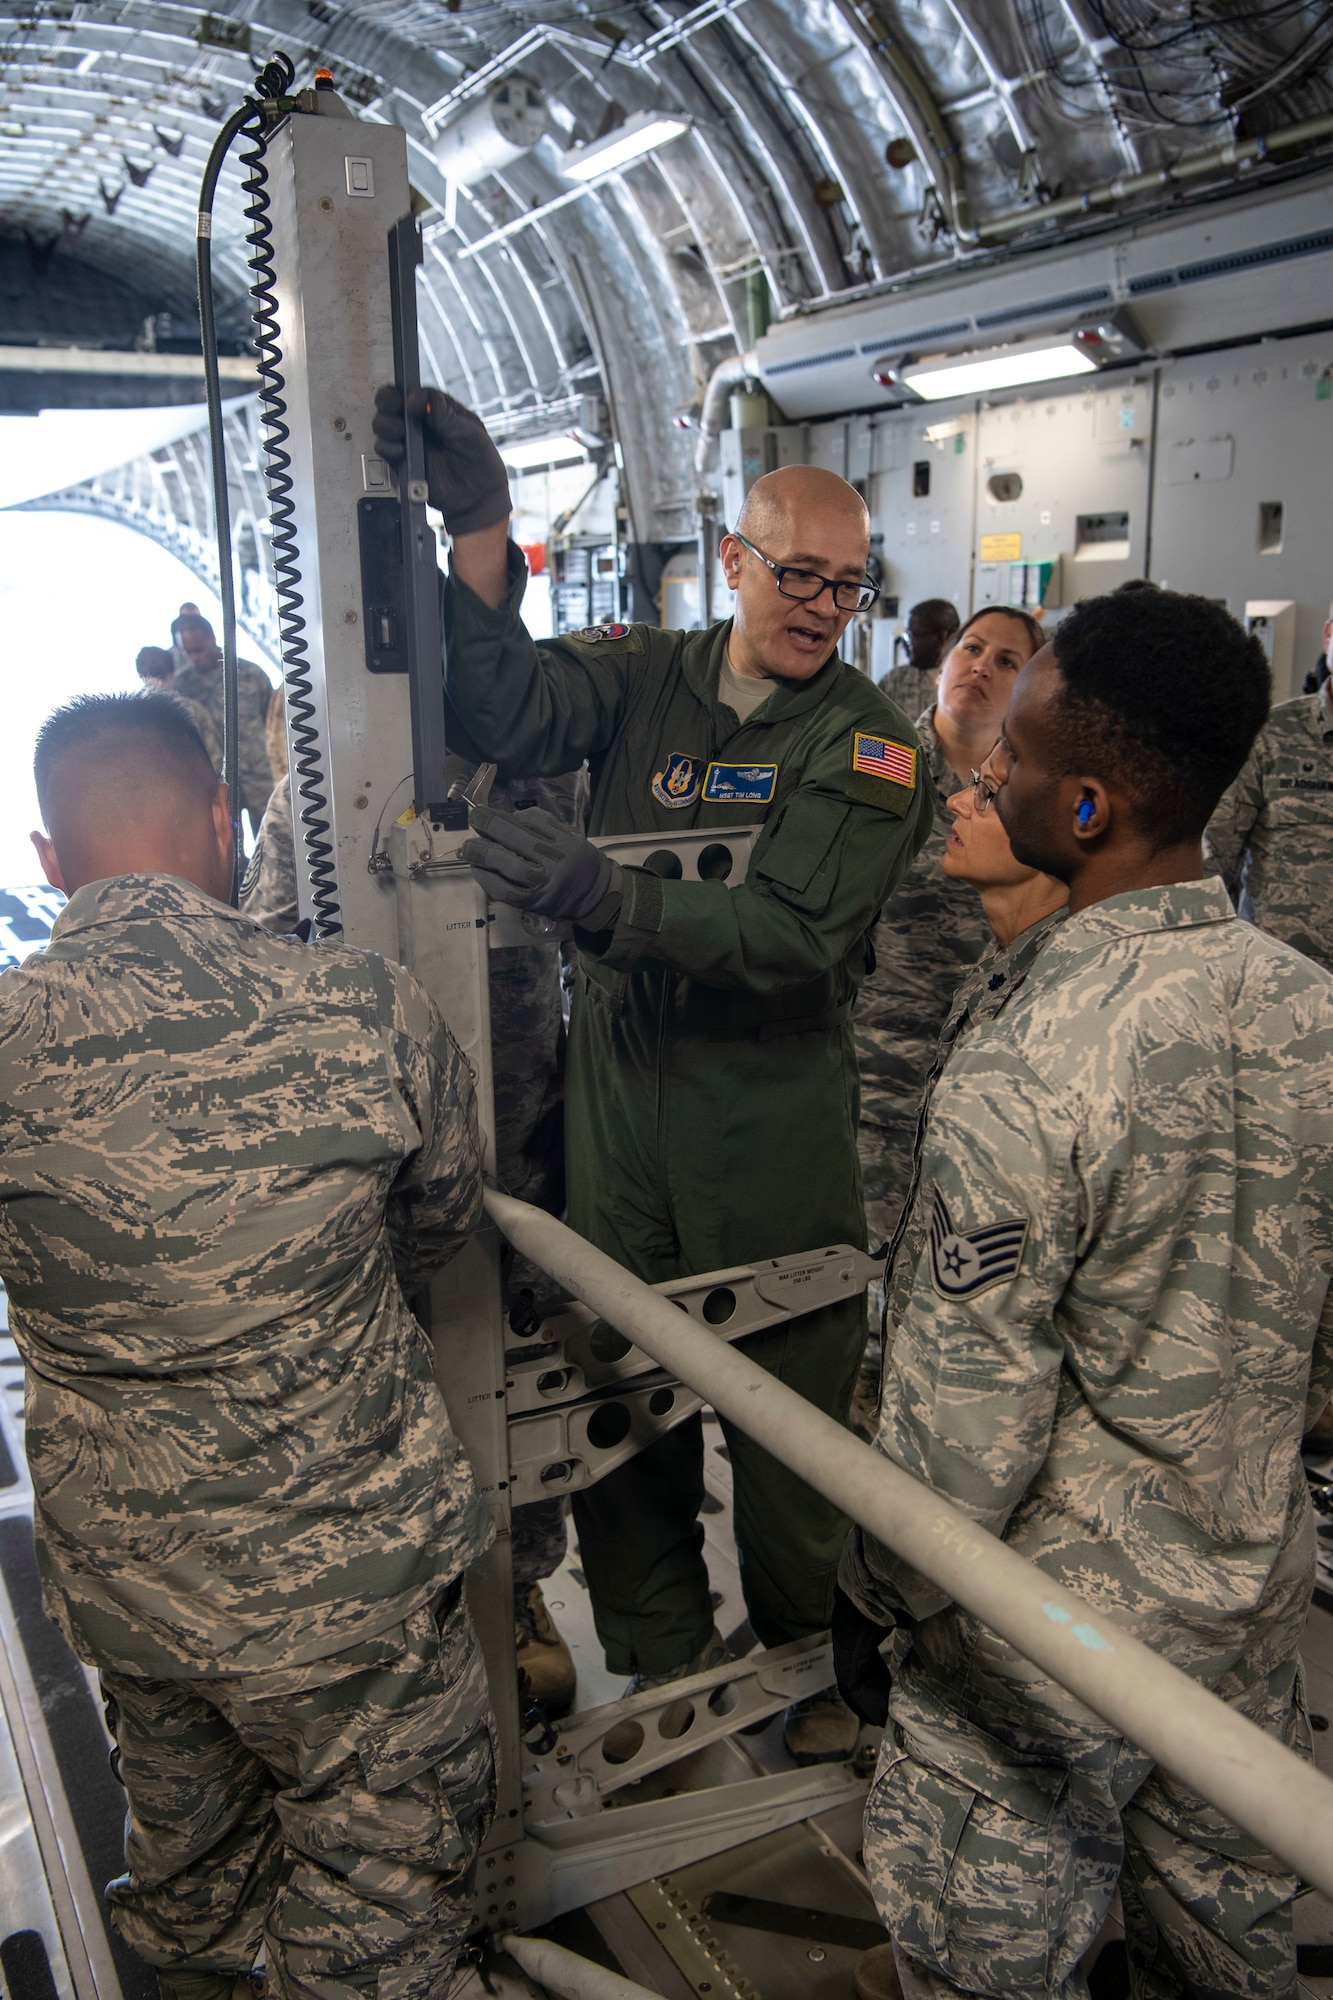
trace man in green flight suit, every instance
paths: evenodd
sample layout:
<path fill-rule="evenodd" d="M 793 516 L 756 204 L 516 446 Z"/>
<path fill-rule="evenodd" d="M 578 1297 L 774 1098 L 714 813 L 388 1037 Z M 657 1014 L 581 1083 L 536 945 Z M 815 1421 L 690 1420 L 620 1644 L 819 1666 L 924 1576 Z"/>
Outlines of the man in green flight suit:
<path fill-rule="evenodd" d="M 569 1223 L 648 1282 L 865 1237 L 856 1146 L 858 1087 L 850 1020 L 874 919 L 930 829 L 934 795 L 907 717 L 835 652 L 851 615 L 876 595 L 865 579 L 870 522 L 856 489 L 818 468 L 789 467 L 758 482 L 721 550 L 723 576 L 737 595 L 734 618 L 694 633 L 615 623 L 535 644 L 519 620 L 526 568 L 507 536 L 509 497 L 503 465 L 478 418 L 432 388 L 411 406 L 425 426 L 430 494 L 454 540 L 445 601 L 448 699 L 478 751 L 510 767 L 550 775 L 590 762 L 592 836 L 762 826 L 743 879 L 681 880 L 626 866 L 541 811 L 473 814 L 476 839 L 464 851 L 491 896 L 573 923 L 579 958 L 569 1053 L 566 1139 Z M 659 1686 L 721 1657 L 702 1554 L 703 1443 L 696 1416 L 573 1500 L 581 1556 L 609 1668 Z M 735 1523 L 745 1598 L 755 1636 L 767 1646 L 810 1636 L 827 1627 L 844 1522 L 837 1512 L 731 1426 L 724 1426 L 735 1478 Z M 820 1408 L 845 1418 L 864 1337 L 864 1304 L 858 1297 L 746 1342 L 752 1355 Z M 857 1723 L 831 1690 L 787 1717 L 788 1748 L 808 1761 L 850 1754 Z M 396 391 L 382 390 L 375 425 L 384 457 L 401 456 L 404 424 Z"/>

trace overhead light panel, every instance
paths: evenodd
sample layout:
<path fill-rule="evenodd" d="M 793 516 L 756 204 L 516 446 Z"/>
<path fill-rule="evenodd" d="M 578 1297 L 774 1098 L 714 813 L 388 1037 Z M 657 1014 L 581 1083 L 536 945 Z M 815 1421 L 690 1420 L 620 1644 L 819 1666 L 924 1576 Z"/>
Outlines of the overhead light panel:
<path fill-rule="evenodd" d="M 690 128 L 688 118 L 640 110 L 633 114 L 606 136 L 564 155 L 561 162 L 561 170 L 565 177 L 577 181 L 589 181 L 619 170 L 676 139 Z"/>
<path fill-rule="evenodd" d="M 500 443 L 498 449 L 506 465 L 519 472 L 578 463 L 587 459 L 587 450 L 580 441 L 566 434 L 552 437 L 528 438 Z"/>
<path fill-rule="evenodd" d="M 1092 373 L 1120 353 L 1121 342 L 1105 339 L 1100 329 L 1050 335 L 963 354 L 919 356 L 886 355 L 872 365 L 871 376 L 884 389 L 900 389 L 924 401 L 931 402 L 1048 382 Z"/>

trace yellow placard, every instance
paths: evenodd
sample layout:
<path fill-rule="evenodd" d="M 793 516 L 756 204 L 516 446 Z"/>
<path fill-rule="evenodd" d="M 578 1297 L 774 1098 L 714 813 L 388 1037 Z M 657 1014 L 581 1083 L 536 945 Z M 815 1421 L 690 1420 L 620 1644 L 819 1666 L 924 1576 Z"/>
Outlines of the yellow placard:
<path fill-rule="evenodd" d="M 985 562 L 1002 562 L 1019 560 L 1022 554 L 1022 533 L 999 533 L 982 536 L 980 542 L 980 561 Z"/>

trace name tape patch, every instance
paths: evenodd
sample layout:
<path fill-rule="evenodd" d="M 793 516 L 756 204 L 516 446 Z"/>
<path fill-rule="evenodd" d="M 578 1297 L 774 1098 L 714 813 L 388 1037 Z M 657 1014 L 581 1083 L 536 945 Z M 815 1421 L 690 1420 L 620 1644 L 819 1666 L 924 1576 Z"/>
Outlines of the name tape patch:
<path fill-rule="evenodd" d="M 946 1300 L 964 1300 L 1013 1277 L 1020 1266 L 1029 1226 L 1026 1217 L 1000 1221 L 966 1233 L 956 1230 L 943 1196 L 937 1187 L 933 1192 L 930 1245 L 933 1288 Z"/>
<path fill-rule="evenodd" d="M 705 802 L 753 805 L 770 803 L 773 799 L 778 769 L 777 765 L 745 765 L 713 762 L 708 765 L 703 784 L 702 797 Z"/>
<path fill-rule="evenodd" d="M 852 772 L 874 777 L 911 789 L 915 787 L 917 753 L 915 748 L 885 738 L 854 732 L 852 739 Z"/>
<path fill-rule="evenodd" d="M 653 776 L 651 787 L 652 795 L 663 805 L 673 810 L 693 805 L 698 798 L 701 785 L 701 759 L 685 753 L 670 753 L 663 768 Z"/>

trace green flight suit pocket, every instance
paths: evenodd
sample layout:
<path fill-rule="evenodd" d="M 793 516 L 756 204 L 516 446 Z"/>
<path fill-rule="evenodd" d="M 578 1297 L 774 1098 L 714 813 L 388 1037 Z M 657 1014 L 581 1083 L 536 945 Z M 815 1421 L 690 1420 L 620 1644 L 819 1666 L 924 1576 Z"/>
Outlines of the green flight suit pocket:
<path fill-rule="evenodd" d="M 781 890 L 783 900 L 803 913 L 821 915 L 830 902 L 837 875 L 837 842 L 851 809 L 845 802 L 816 793 L 798 794 L 785 808 L 770 841 L 755 858 L 754 873 L 757 887 Z"/>

